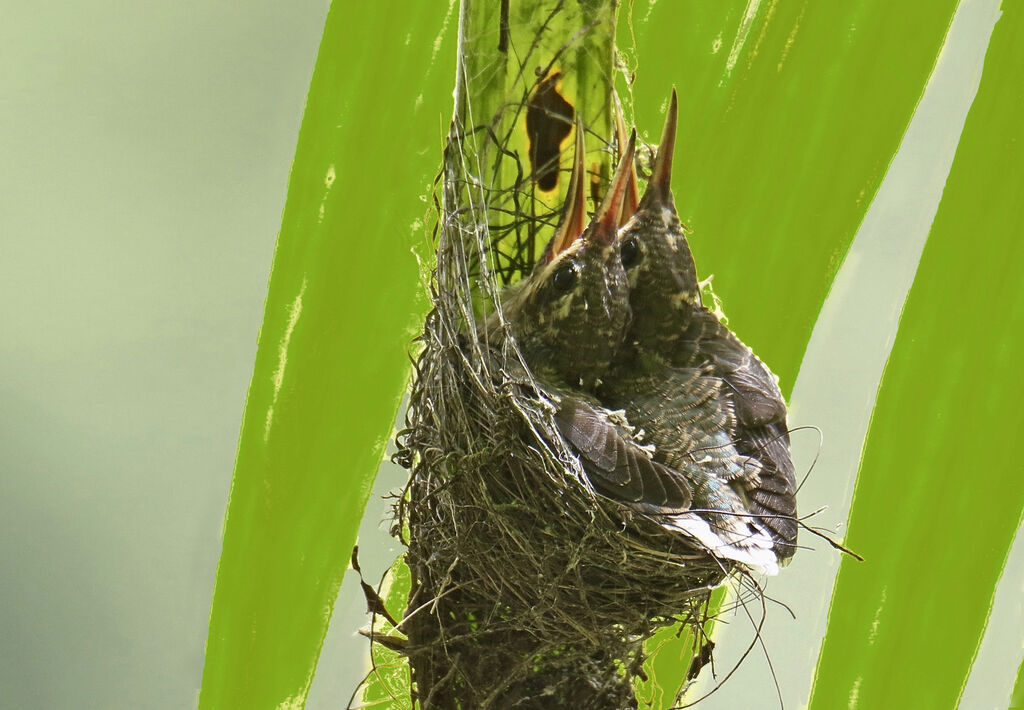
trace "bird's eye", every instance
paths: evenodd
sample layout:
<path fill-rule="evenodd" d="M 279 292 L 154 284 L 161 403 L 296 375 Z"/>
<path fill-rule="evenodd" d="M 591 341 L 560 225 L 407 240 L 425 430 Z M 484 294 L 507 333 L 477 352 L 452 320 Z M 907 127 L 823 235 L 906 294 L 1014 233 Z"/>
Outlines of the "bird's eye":
<path fill-rule="evenodd" d="M 636 237 L 631 236 L 622 242 L 620 249 L 620 256 L 622 265 L 626 268 L 632 267 L 639 261 L 640 253 L 639 245 Z"/>
<path fill-rule="evenodd" d="M 571 262 L 567 262 L 559 267 L 554 273 L 552 277 L 552 284 L 558 292 L 565 293 L 571 290 L 575 284 L 578 276 L 576 265 Z"/>

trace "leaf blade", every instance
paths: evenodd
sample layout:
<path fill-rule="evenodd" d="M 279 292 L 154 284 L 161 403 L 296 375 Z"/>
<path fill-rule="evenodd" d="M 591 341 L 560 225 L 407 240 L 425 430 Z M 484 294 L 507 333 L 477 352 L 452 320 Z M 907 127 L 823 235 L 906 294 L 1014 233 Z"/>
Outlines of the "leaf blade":
<path fill-rule="evenodd" d="M 437 151 L 423 148 L 440 144 L 441 129 L 431 117 L 450 111 L 449 71 L 428 70 L 440 55 L 423 27 L 441 28 L 443 14 L 434 8 L 402 9 L 409 36 L 394 32 L 397 12 L 383 13 L 379 7 L 335 4 L 329 12 L 302 125 L 268 291 L 265 316 L 244 415 L 212 608 L 199 708 L 300 707 L 304 704 L 333 605 L 361 517 L 409 373 L 408 344 L 426 309 L 414 248 L 425 254 L 422 224 L 426 207 L 412 197 L 426 192 L 437 166 Z"/>
<path fill-rule="evenodd" d="M 900 332 L 885 374 L 865 452 L 850 521 L 849 544 L 865 554 L 870 564 L 856 566 L 844 561 L 838 577 L 826 641 L 822 651 L 810 707 L 876 707 L 882 704 L 910 708 L 954 707 L 982 634 L 996 584 L 1024 506 L 1024 495 L 1012 466 L 987 466 L 986 457 L 974 462 L 972 452 L 1013 435 L 1024 422 L 1017 406 L 1021 387 L 992 388 L 992 379 L 1014 371 L 1013 353 L 1020 348 L 1024 300 L 1018 286 L 1005 276 L 1004 264 L 1024 256 L 1016 234 L 1022 213 L 1017 196 L 1023 181 L 1019 116 L 1024 94 L 1012 80 L 1012 69 L 1021 62 L 1019 8 L 1004 8 L 991 40 L 983 76 L 901 323 Z M 976 308 L 959 288 L 984 283 L 989 297 L 986 312 Z M 907 677 L 928 678 L 928 683 L 899 683 Z M 968 324 L 968 337 L 957 337 L 959 324 Z M 977 538 L 977 524 L 983 525 L 984 545 Z M 999 175 L 999 180 L 978 180 L 985 174 Z M 985 234 L 982 240 L 964 238 L 973 233 Z"/>

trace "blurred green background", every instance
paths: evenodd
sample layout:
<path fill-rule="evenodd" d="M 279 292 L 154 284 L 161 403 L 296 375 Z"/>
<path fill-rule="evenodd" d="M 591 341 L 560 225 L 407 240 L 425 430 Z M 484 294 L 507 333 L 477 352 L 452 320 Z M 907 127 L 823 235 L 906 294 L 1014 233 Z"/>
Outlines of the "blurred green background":
<path fill-rule="evenodd" d="M 194 708 L 200 683 L 211 598 L 245 392 L 251 376 L 270 266 L 303 108 L 329 2 L 123 2 L 88 0 L 76 3 L 5 3 L 0 27 L 0 517 L 0 706 L 11 708 Z"/>

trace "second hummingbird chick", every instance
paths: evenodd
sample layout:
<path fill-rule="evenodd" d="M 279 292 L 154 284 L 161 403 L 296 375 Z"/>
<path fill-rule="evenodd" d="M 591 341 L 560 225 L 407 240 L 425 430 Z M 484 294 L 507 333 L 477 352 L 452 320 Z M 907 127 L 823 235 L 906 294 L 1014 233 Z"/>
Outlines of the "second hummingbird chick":
<path fill-rule="evenodd" d="M 677 112 L 676 96 L 673 91 L 663 135 L 648 187 L 636 210 L 619 234 L 620 250 L 631 288 L 632 320 L 624 346 L 599 395 L 607 406 L 624 408 L 632 424 L 645 430 L 645 442 L 656 446 L 655 459 L 686 475 L 694 491 L 693 509 L 704 518 L 721 541 L 715 554 L 772 572 L 796 550 L 795 488 L 786 421 L 786 407 L 772 374 L 701 302 L 695 265 L 672 199 L 670 184 Z"/>

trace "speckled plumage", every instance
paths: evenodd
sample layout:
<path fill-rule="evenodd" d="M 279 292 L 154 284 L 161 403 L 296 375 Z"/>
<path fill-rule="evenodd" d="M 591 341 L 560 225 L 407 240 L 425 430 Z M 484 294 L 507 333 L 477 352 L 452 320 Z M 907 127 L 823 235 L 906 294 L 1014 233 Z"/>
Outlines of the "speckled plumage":
<path fill-rule="evenodd" d="M 774 377 L 757 357 L 701 303 L 695 265 L 670 192 L 671 153 L 674 142 L 676 101 L 674 93 L 652 179 L 634 215 L 618 235 L 624 256 L 630 252 L 627 274 L 633 316 L 624 344 L 598 395 L 606 406 L 624 408 L 631 424 L 644 430 L 644 441 L 657 447 L 654 459 L 685 474 L 694 490 L 693 507 L 721 511 L 705 517 L 739 547 L 764 548 L 764 536 L 769 535 L 777 558 L 783 562 L 794 554 L 797 531 L 794 470 L 790 454 L 785 404 Z"/>
<path fill-rule="evenodd" d="M 524 358 L 547 397 L 556 405 L 555 422 L 566 442 L 578 456 L 592 484 L 600 493 L 645 511 L 653 507 L 659 510 L 686 511 L 692 498 L 686 479 L 651 459 L 650 453 L 635 441 L 628 426 L 591 395 L 623 343 L 629 319 L 629 292 L 615 237 L 620 215 L 626 173 L 632 160 L 632 147 L 590 224 L 585 228 L 582 132 L 577 125 L 576 159 L 563 219 L 533 272 L 508 295 L 503 303 L 504 319 Z M 494 316 L 486 325 L 488 341 L 499 342 L 506 331 L 501 321 Z M 566 280 L 568 271 L 574 272 L 570 283 Z"/>

